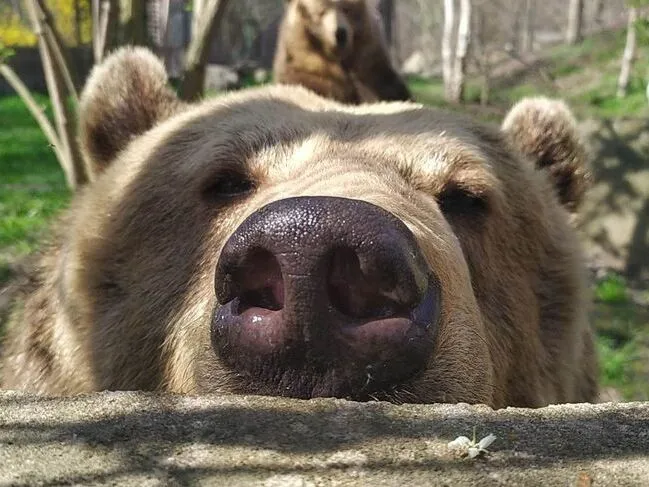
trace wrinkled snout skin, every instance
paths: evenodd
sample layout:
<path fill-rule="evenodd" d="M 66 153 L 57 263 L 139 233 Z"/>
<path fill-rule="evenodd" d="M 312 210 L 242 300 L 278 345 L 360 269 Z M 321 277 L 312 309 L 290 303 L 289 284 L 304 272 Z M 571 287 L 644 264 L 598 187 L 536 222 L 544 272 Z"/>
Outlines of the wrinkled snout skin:
<path fill-rule="evenodd" d="M 215 280 L 218 305 L 212 322 L 212 343 L 218 356 L 232 368 L 249 377 L 249 392 L 259 392 L 259 382 L 265 383 L 269 393 L 285 392 L 297 397 L 330 396 L 362 398 L 409 379 L 424 367 L 432 350 L 439 311 L 438 286 L 411 233 L 400 220 L 379 208 L 358 200 L 327 197 L 300 197 L 278 200 L 251 214 L 227 241 L 218 261 Z"/>
<path fill-rule="evenodd" d="M 356 400 L 483 403 L 497 408 L 595 400 L 597 370 L 591 330 L 588 323 L 585 272 L 571 214 L 578 206 L 585 184 L 585 158 L 570 111 L 560 102 L 544 99 L 525 100 L 513 108 L 500 130 L 483 127 L 470 120 L 410 103 L 345 106 L 298 87 L 275 86 L 243 91 L 193 105 L 182 104 L 167 86 L 164 67 L 148 50 L 123 48 L 94 70 L 81 99 L 80 138 L 86 159 L 96 171 L 94 183 L 77 195 L 14 308 L 3 347 L 1 387 L 54 394 L 72 394 L 104 390 L 153 390 L 187 394 L 214 392 L 277 395 L 301 398 L 331 396 Z"/>

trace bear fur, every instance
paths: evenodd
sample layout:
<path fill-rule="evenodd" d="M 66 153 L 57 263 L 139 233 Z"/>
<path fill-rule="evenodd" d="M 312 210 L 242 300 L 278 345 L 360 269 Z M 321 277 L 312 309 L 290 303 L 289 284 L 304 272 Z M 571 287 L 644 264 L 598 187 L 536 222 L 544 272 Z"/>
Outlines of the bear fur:
<path fill-rule="evenodd" d="M 286 5 L 285 13 L 280 27 L 273 69 L 275 82 L 282 84 L 296 84 L 304 86 L 323 96 L 349 104 L 356 104 L 365 102 L 411 100 L 412 96 L 404 82 L 391 64 L 378 12 L 364 0 L 289 0 Z M 338 39 L 344 38 L 342 46 Z"/>
<path fill-rule="evenodd" d="M 370 203 L 392 214 L 410 229 L 428 267 L 438 278 L 441 308 L 434 347 L 423 368 L 407 379 L 365 396 L 350 394 L 351 399 L 379 399 L 397 402 L 464 402 L 503 406 L 538 407 L 552 403 L 594 401 L 597 391 L 597 365 L 589 323 L 585 266 L 571 218 L 587 182 L 583 147 L 579 143 L 572 116 L 562 101 L 530 98 L 514 108 L 500 131 L 463 118 L 410 103 L 346 106 L 298 87 L 273 86 L 242 91 L 192 105 L 182 105 L 167 91 L 161 62 L 142 48 L 123 48 L 95 68 L 82 96 L 81 135 L 86 158 L 105 167 L 97 179 L 75 197 L 21 296 L 14 305 L 3 349 L 2 387 L 60 395 L 106 390 L 153 390 L 180 393 L 222 392 L 255 393 L 304 397 L 338 394 L 321 390 L 298 394 L 290 383 L 281 387 L 265 379 L 242 381 L 240 372 L 229 367 L 210 345 L 210 319 L 219 306 L 215 293 L 215 267 L 225 243 L 244 220 L 269 203 L 296 196 L 332 196 Z"/>

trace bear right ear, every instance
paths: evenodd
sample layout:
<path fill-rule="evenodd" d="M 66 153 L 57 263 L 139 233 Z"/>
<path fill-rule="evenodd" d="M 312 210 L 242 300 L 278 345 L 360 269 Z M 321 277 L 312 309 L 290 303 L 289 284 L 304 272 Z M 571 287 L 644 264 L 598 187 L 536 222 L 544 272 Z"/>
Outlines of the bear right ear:
<path fill-rule="evenodd" d="M 576 121 L 569 108 L 562 101 L 541 97 L 523 99 L 512 108 L 503 122 L 502 129 L 512 144 L 533 161 L 537 168 L 547 173 L 556 190 L 560 202 L 572 213 L 577 211 L 590 184 L 590 174 L 588 170 L 588 153 L 579 135 Z"/>
<path fill-rule="evenodd" d="M 183 105 L 167 84 L 167 77 L 165 68 L 161 61 L 148 49 L 128 47 L 119 49 L 106 58 L 102 63 L 94 67 L 85 86 L 80 102 L 79 132 L 82 151 L 95 172 L 101 172 L 132 139 L 148 130 L 177 111 Z"/>

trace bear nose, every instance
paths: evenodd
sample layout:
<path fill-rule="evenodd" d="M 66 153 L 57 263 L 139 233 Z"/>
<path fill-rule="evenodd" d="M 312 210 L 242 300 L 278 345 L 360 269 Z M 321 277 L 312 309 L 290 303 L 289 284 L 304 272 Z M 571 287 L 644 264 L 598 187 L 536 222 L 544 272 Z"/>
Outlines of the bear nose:
<path fill-rule="evenodd" d="M 346 29 L 342 27 L 338 27 L 335 32 L 335 36 L 337 45 L 340 47 L 344 47 L 347 41 L 347 31 Z"/>
<path fill-rule="evenodd" d="M 212 326 L 212 341 L 219 354 L 232 354 L 233 349 L 244 355 L 276 357 L 291 349 L 293 363 L 297 359 L 324 366 L 340 360 L 341 353 L 356 364 L 389 362 L 410 346 L 419 351 L 429 348 L 421 345 L 436 314 L 438 291 L 413 236 L 401 220 L 379 207 L 362 201 L 333 197 L 297 197 L 276 201 L 255 212 L 243 222 L 226 243 L 221 253 L 215 275 L 216 296 L 221 306 L 215 315 Z"/>
<path fill-rule="evenodd" d="M 282 308 L 298 322 L 313 321 L 313 314 L 337 314 L 351 319 L 387 317 L 410 310 L 420 302 L 428 284 L 427 270 L 411 233 L 400 220 L 378 207 L 358 200 L 330 197 L 300 197 L 280 200 L 257 211 L 240 226 L 226 244 L 221 254 L 216 273 L 217 297 L 222 304 L 239 297 L 239 308 L 256 307 L 277 310 Z"/>

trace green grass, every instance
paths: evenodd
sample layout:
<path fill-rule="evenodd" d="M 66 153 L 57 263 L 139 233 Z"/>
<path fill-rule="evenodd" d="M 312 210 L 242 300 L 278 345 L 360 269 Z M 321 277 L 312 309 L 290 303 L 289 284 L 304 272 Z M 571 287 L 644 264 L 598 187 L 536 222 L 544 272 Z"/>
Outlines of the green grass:
<path fill-rule="evenodd" d="M 630 292 L 624 279 L 617 274 L 609 274 L 594 285 L 595 306 L 591 317 L 597 332 L 597 348 L 600 364 L 600 383 L 604 386 L 615 387 L 626 400 L 649 400 L 649 308 L 633 302 L 630 298 Z"/>
<path fill-rule="evenodd" d="M 644 332 L 624 342 L 617 342 L 613 339 L 602 334 L 597 336 L 597 350 L 600 367 L 600 386 L 605 387 L 614 387 L 625 400 L 644 401 L 649 401 L 648 365 L 649 355 L 649 336 Z"/>
<path fill-rule="evenodd" d="M 628 294 L 624 278 L 616 274 L 609 274 L 595 286 L 595 296 L 598 301 L 610 304 L 620 304 L 628 302 Z"/>
<path fill-rule="evenodd" d="M 36 123 L 18 97 L 0 97 L 0 284 L 10 276 L 12 263 L 34 251 L 37 247 L 39 239 L 51 218 L 67 205 L 70 196 L 63 174 L 51 149 Z M 44 96 L 36 99 L 49 111 L 48 101 Z"/>
<path fill-rule="evenodd" d="M 600 381 L 602 385 L 616 387 L 623 395 L 628 397 L 637 398 L 638 393 L 637 389 L 634 385 L 635 379 L 632 365 L 639 359 L 638 348 L 638 344 L 634 341 L 627 342 L 619 346 L 611 339 L 605 336 L 598 336 L 597 346 L 597 350 L 600 361 Z"/>
<path fill-rule="evenodd" d="M 443 84 L 441 78 L 427 79 L 415 77 L 409 79 L 409 85 L 418 102 L 465 111 L 474 109 L 476 114 L 489 121 L 493 121 L 503 115 L 509 107 L 522 97 L 536 95 L 559 96 L 567 101 L 580 118 L 648 117 L 649 113 L 645 90 L 649 72 L 649 50 L 645 44 L 640 43 L 626 98 L 616 98 L 617 80 L 620 67 L 620 59 L 625 39 L 624 31 L 602 33 L 586 39 L 578 46 L 561 45 L 548 49 L 539 62 L 539 66 L 518 72 L 514 84 L 511 78 L 493 79 L 491 83 L 489 109 L 478 109 L 481 87 L 479 77 L 469 75 L 466 83 L 465 104 L 457 106 L 448 105 L 444 98 Z"/>

